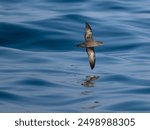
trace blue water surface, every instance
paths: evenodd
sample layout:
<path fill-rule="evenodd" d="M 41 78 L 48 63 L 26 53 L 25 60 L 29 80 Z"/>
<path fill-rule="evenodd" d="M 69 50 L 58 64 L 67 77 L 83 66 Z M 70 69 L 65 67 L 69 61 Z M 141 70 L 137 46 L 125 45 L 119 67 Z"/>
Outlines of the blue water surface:
<path fill-rule="evenodd" d="M 149 0 L 63 0 L 5 0 L 0 0 L 0 112 L 150 112 L 150 4 Z M 96 54 L 96 65 L 93 71 L 91 70 L 88 62 L 88 58 L 85 49 L 76 47 L 76 45 L 84 41 L 84 37 L 85 22 L 89 22 L 93 30 L 94 38 L 98 41 L 103 41 L 105 45 L 95 48 Z"/>

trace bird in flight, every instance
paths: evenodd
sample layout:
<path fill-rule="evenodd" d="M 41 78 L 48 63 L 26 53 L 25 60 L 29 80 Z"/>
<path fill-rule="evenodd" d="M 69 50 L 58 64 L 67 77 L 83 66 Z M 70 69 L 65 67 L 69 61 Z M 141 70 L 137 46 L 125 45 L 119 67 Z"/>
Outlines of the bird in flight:
<path fill-rule="evenodd" d="M 98 41 L 94 41 L 93 36 L 92 30 L 89 24 L 87 23 L 86 22 L 85 29 L 85 36 L 84 34 L 85 41 L 82 43 L 77 45 L 77 47 L 86 48 L 86 51 L 88 55 L 89 61 L 89 63 L 92 70 L 95 66 L 95 63 L 96 61 L 94 47 L 100 46 L 103 45 L 103 42 Z"/>

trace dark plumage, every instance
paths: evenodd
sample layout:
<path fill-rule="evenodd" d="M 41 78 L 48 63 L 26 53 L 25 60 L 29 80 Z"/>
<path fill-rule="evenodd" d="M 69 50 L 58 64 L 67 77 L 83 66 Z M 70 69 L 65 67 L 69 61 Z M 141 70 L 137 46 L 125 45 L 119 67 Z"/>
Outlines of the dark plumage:
<path fill-rule="evenodd" d="M 85 37 L 85 42 L 82 43 L 76 46 L 84 48 L 86 48 L 86 51 L 88 55 L 89 61 L 91 68 L 92 70 L 94 68 L 96 60 L 95 55 L 94 47 L 99 46 L 103 44 L 102 42 L 94 41 L 93 36 L 92 30 L 89 24 L 87 22 L 85 28 L 85 32 L 84 39 Z"/>

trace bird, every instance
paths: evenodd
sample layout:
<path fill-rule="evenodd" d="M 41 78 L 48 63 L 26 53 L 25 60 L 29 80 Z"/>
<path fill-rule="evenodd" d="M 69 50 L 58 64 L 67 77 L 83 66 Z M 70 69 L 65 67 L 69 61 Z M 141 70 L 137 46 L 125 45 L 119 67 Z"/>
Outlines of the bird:
<path fill-rule="evenodd" d="M 103 42 L 99 41 L 94 41 L 93 34 L 90 24 L 86 22 L 85 25 L 85 32 L 84 37 L 85 41 L 77 45 L 77 47 L 86 48 L 86 50 L 88 57 L 90 66 L 92 70 L 94 69 L 96 61 L 95 52 L 94 47 L 100 46 L 103 45 Z"/>

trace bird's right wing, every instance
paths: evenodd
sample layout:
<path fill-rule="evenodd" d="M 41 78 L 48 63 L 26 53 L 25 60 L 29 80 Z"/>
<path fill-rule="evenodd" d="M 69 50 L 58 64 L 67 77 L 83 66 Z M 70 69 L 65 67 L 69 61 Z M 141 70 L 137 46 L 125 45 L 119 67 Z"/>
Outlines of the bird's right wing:
<path fill-rule="evenodd" d="M 85 31 L 85 37 L 84 35 L 85 41 L 92 41 L 93 39 L 93 35 L 92 30 L 89 24 L 87 23 L 86 22 Z"/>

